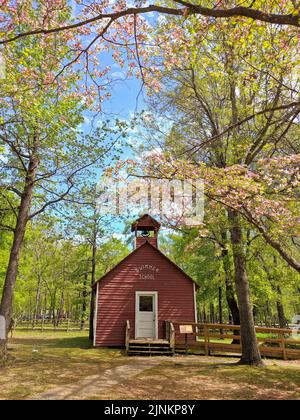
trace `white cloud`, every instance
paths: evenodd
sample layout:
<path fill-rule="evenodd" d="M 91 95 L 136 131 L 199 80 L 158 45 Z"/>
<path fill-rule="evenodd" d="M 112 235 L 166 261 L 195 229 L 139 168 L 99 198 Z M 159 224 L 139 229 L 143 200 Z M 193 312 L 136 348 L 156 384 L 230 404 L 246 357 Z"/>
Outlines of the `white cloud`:
<path fill-rule="evenodd" d="M 116 71 L 112 73 L 111 76 L 114 79 L 125 79 L 126 77 L 126 76 L 125 72 L 121 71 Z"/>

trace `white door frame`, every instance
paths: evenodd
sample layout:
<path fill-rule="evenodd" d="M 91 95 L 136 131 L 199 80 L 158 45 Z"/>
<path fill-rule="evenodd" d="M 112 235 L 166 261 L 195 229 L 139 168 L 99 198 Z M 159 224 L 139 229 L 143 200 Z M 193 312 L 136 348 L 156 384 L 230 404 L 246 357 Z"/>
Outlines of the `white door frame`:
<path fill-rule="evenodd" d="M 138 327 L 138 322 L 137 315 L 139 311 L 139 296 L 154 296 L 154 301 L 155 321 L 154 323 L 155 327 L 155 334 L 154 339 L 158 339 L 158 292 L 156 291 L 136 291 L 135 304 L 135 338 L 137 337 Z"/>

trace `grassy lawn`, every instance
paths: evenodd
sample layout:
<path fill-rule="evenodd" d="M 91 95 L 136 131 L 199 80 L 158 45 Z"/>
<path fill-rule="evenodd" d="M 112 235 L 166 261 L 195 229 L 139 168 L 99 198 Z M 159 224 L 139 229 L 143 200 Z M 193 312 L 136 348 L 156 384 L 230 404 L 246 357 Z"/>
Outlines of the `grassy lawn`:
<path fill-rule="evenodd" d="M 197 363 L 194 356 L 186 356 L 184 362 L 178 361 L 175 365 L 170 363 L 163 366 L 153 368 L 120 385 L 111 389 L 100 398 L 103 399 L 167 399 L 182 400 L 186 399 L 209 400 L 300 400 L 300 364 L 289 363 L 284 364 L 277 361 L 268 361 L 267 367 L 260 369 L 236 365 L 235 360 L 223 358 L 215 358 L 197 357 Z"/>
<path fill-rule="evenodd" d="M 11 359 L 7 366 L 0 368 L 0 399 L 22 399 L 51 388 L 72 383 L 93 374 L 100 374 L 104 370 L 116 365 L 125 361 L 121 350 L 105 349 L 92 349 L 86 332 L 42 332 L 25 332 L 17 331 L 14 338 L 10 342 L 9 346 Z"/>
<path fill-rule="evenodd" d="M 147 368 L 141 373 L 108 388 L 100 395 L 86 395 L 92 399 L 229 399 L 300 399 L 300 361 L 289 362 L 268 360 L 266 368 L 260 369 L 251 368 L 236 365 L 237 358 L 224 358 L 196 356 L 176 356 L 172 358 L 165 357 L 157 358 L 157 365 Z M 7 366 L 0 368 L 0 399 L 24 399 L 42 392 L 76 383 L 91 375 L 103 375 L 104 371 L 129 363 L 135 363 L 135 359 L 125 357 L 122 351 L 110 349 L 92 349 L 88 340 L 86 332 L 25 332 L 17 331 L 15 337 L 9 344 L 11 359 Z M 136 358 L 137 363 L 143 358 Z"/>

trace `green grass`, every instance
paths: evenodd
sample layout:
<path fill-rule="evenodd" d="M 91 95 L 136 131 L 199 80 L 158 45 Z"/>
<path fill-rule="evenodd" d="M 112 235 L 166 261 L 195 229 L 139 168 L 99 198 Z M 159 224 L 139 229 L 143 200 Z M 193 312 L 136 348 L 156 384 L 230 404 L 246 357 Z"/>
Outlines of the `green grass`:
<path fill-rule="evenodd" d="M 146 370 L 142 373 L 109 388 L 100 395 L 88 395 L 87 398 L 96 399 L 165 399 L 177 400 L 186 399 L 300 399 L 300 361 L 286 362 L 281 360 L 275 361 L 267 361 L 267 367 L 261 369 L 238 366 L 236 358 L 224 358 L 196 356 L 176 356 L 172 358 L 157 359 L 158 365 Z M 87 336 L 87 332 L 29 332 L 17 331 L 15 337 L 10 341 L 9 348 L 10 360 L 5 367 L 0 368 L 0 399 L 24 399 L 49 390 L 60 387 L 66 387 L 70 384 L 78 383 L 85 378 L 92 375 L 97 375 L 101 378 L 105 370 L 136 361 L 132 358 L 127 358 L 121 350 L 107 349 L 103 348 L 97 349 L 92 348 Z"/>
<path fill-rule="evenodd" d="M 124 360 L 123 354 L 120 350 L 108 349 L 96 349 L 92 348 L 87 336 L 87 332 L 27 332 L 17 331 L 14 338 L 9 343 L 9 350 L 10 359 L 5 367 L 0 368 L 0 399 L 22 399 L 57 386 L 74 382 L 89 375 L 98 374 Z"/>
<path fill-rule="evenodd" d="M 167 399 L 182 400 L 186 399 L 205 400 L 295 400 L 300 399 L 300 366 L 286 366 L 274 363 L 264 368 L 254 368 L 237 365 L 233 359 L 197 357 L 199 363 L 195 362 L 196 357 L 187 357 L 184 362 L 179 360 L 175 365 L 171 362 L 148 370 L 123 384 L 112 388 L 97 399 Z"/>

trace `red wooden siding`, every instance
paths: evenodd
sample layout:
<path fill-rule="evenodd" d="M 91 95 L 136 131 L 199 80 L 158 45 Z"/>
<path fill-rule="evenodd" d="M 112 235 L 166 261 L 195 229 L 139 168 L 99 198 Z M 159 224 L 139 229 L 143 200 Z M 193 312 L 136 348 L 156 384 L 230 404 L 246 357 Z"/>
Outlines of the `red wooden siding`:
<path fill-rule="evenodd" d="M 136 248 L 140 247 L 142 245 L 146 242 L 148 242 L 153 246 L 156 248 L 158 247 L 158 241 L 157 237 L 149 238 L 145 239 L 147 238 L 141 237 L 137 237 L 136 240 Z"/>
<path fill-rule="evenodd" d="M 123 346 L 125 342 L 125 326 L 126 320 L 130 320 L 131 330 L 131 339 L 135 334 L 135 291 L 156 291 L 158 295 L 158 339 L 165 339 L 165 320 L 195 322 L 194 291 L 193 283 L 189 278 L 152 246 L 147 243 L 139 248 L 116 267 L 98 283 L 98 290 L 95 346 Z M 158 267 L 160 272 L 154 273 L 155 279 L 141 279 L 137 268 L 146 265 Z M 153 270 L 145 269 L 142 274 L 153 274 Z"/>

